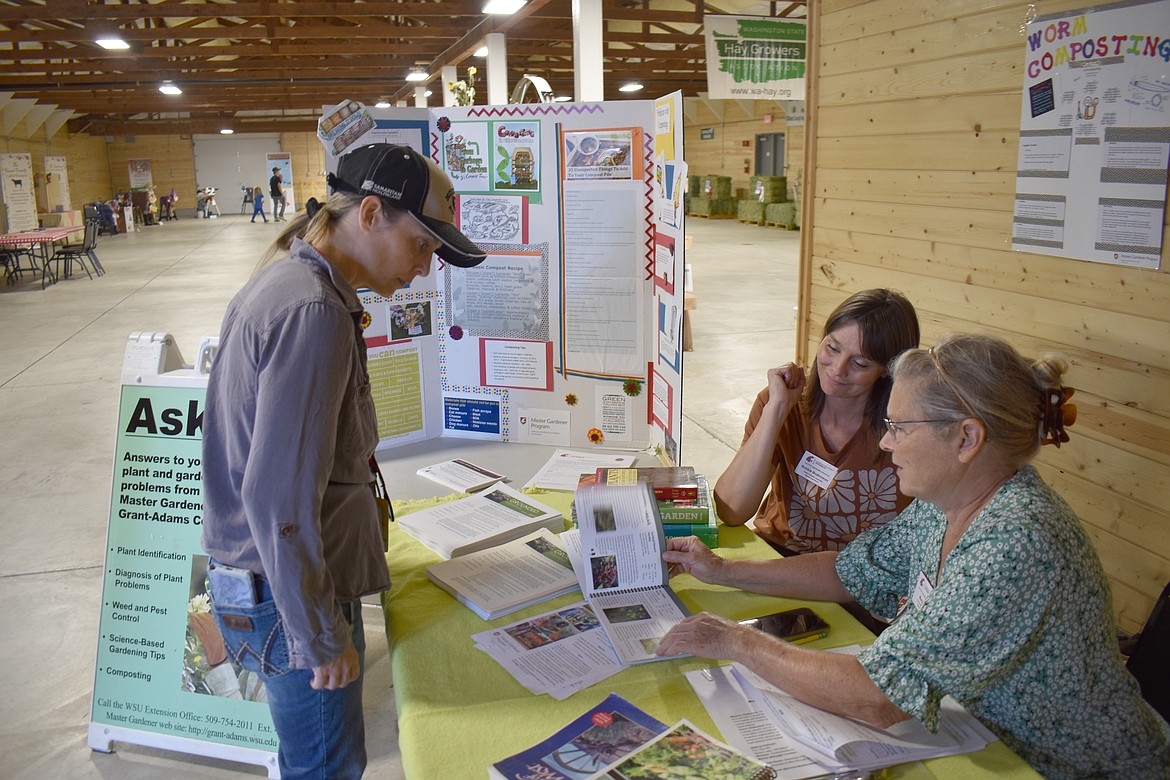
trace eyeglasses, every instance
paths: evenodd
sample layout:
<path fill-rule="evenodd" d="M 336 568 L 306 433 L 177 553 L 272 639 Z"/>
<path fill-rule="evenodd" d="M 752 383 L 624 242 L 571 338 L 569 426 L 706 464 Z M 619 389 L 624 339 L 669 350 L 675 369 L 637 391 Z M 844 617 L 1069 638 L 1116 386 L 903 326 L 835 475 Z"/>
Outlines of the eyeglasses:
<path fill-rule="evenodd" d="M 895 442 L 897 441 L 899 436 L 906 432 L 905 426 L 911 424 L 930 424 L 953 423 L 958 421 L 947 419 L 902 420 L 898 421 L 892 420 L 888 418 L 882 418 L 887 430 Z"/>

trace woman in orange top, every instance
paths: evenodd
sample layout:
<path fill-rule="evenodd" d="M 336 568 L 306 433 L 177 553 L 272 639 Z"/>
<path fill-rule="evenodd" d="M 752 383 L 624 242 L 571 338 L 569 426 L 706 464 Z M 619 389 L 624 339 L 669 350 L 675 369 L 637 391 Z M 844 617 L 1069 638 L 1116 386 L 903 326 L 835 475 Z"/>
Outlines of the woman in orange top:
<path fill-rule="evenodd" d="M 803 368 L 792 363 L 768 370 L 768 387 L 760 392 L 749 415 L 741 447 L 715 486 L 715 501 L 720 520 L 729 525 L 741 525 L 755 517 L 755 532 L 785 555 L 841 549 L 862 531 L 893 519 L 911 501 L 898 490 L 896 472 L 888 454 L 878 447 L 892 381 L 887 370 L 888 363 L 902 351 L 919 346 L 919 325 L 913 305 L 901 294 L 884 288 L 857 292 L 838 306 L 827 319 L 813 368 L 807 377 Z"/>

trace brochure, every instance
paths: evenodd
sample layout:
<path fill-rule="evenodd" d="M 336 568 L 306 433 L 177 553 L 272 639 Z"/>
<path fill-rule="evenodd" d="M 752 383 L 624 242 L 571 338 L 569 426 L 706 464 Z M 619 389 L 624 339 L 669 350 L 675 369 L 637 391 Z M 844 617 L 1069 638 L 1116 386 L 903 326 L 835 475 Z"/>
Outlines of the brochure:
<path fill-rule="evenodd" d="M 491 765 L 488 772 L 490 780 L 525 780 L 536 777 L 546 780 L 583 780 L 666 730 L 667 726 L 616 694 L 610 694 L 606 699 L 546 739 L 522 752 Z"/>
<path fill-rule="evenodd" d="M 884 730 L 825 711 L 799 701 L 738 664 L 687 673 L 687 677 L 713 718 L 732 743 L 744 748 L 740 740 L 755 740 L 746 748 L 759 758 L 772 762 L 759 751 L 775 751 L 774 738 L 768 731 L 777 732 L 815 766 L 791 760 L 781 771 L 781 780 L 796 780 L 844 770 L 869 771 L 907 762 L 980 750 L 996 737 L 952 699 L 943 699 L 940 732 L 931 735 L 918 720 L 909 719 Z M 765 722 L 767 727 L 749 721 L 743 713 L 745 709 L 753 713 L 755 720 Z"/>
<path fill-rule="evenodd" d="M 431 480 L 460 492 L 473 493 L 506 479 L 505 475 L 500 475 L 462 459 L 453 459 L 418 469 L 416 473 Z"/>
<path fill-rule="evenodd" d="M 717 778 L 721 780 L 770 780 L 775 777 L 774 769 L 709 736 L 684 719 L 667 731 L 656 736 L 633 752 L 611 764 L 608 768 L 590 776 L 589 780 L 634 780 L 638 778 Z"/>
<path fill-rule="evenodd" d="M 557 449 L 545 464 L 525 486 L 554 490 L 574 491 L 577 487 L 581 475 L 585 473 L 594 474 L 597 468 L 613 468 L 633 466 L 637 459 L 634 454 L 606 454 Z"/>
<path fill-rule="evenodd" d="M 607 633 L 620 660 L 627 665 L 666 659 L 653 653 L 664 634 L 691 613 L 670 587 L 667 566 L 662 557 L 666 544 L 656 499 L 650 485 L 641 482 L 633 485 L 591 485 L 577 488 L 574 504 L 579 526 L 584 574 L 582 591 Z"/>
<path fill-rule="evenodd" d="M 397 523 L 403 531 L 445 559 L 455 557 L 502 544 L 524 536 L 541 527 L 557 532 L 564 529 L 564 519 L 562 513 L 498 482 L 494 487 L 477 494 L 400 517 Z"/>
<path fill-rule="evenodd" d="M 431 565 L 425 571 L 430 579 L 484 619 L 494 619 L 578 588 L 578 581 L 567 555 L 554 534 L 545 527 L 514 541 Z"/>
<path fill-rule="evenodd" d="M 615 656 L 610 642 L 591 607 L 584 601 L 472 635 L 476 648 L 488 654 L 521 684 L 535 694 L 547 694 L 559 700 L 617 673 L 624 668 Z"/>

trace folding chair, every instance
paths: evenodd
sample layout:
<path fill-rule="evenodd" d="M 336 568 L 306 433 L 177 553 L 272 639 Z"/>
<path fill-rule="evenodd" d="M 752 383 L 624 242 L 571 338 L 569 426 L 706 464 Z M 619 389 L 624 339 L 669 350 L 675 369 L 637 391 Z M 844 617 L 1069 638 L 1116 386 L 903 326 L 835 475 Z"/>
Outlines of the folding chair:
<path fill-rule="evenodd" d="M 84 238 L 81 244 L 67 245 L 56 251 L 45 263 L 45 274 L 48 275 L 48 266 L 55 263 L 59 269 L 54 274 L 54 278 L 68 278 L 72 272 L 71 264 L 75 259 L 86 272 L 88 277 L 92 279 L 93 275 L 86 261 L 96 242 L 97 223 L 93 220 L 85 224 Z M 62 263 L 64 263 L 64 273 L 60 273 Z"/>
<path fill-rule="evenodd" d="M 85 234 L 86 238 L 83 242 L 82 246 L 94 269 L 98 276 L 105 276 L 104 268 L 95 252 L 97 236 L 101 226 L 98 220 L 90 220 L 85 223 L 88 229 L 92 223 L 93 229 L 92 236 L 88 230 Z"/>

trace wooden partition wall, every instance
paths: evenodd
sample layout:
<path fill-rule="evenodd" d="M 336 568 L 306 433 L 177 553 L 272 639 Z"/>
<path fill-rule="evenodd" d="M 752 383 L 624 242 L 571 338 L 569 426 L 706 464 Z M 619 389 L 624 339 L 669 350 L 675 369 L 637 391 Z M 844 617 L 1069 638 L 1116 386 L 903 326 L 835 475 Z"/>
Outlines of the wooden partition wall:
<path fill-rule="evenodd" d="M 990 333 L 1006 338 L 1028 357 L 1055 350 L 1067 357 L 1080 415 L 1067 446 L 1042 448 L 1037 468 L 1079 513 L 1110 575 L 1118 623 L 1128 631 L 1141 627 L 1170 572 L 1170 274 L 1010 251 L 1025 42 L 1019 31 L 1026 3 L 958 0 L 813 0 L 809 120 L 810 189 L 806 203 L 801 307 L 803 359 L 811 355 L 827 313 L 848 294 L 868 287 L 889 286 L 905 292 L 918 308 L 927 344 L 949 331 Z M 1039 6 L 1042 14 L 1074 10 L 1091 4 L 1053 0 Z M 1163 267 L 1168 267 L 1168 232 L 1163 230 Z"/>

